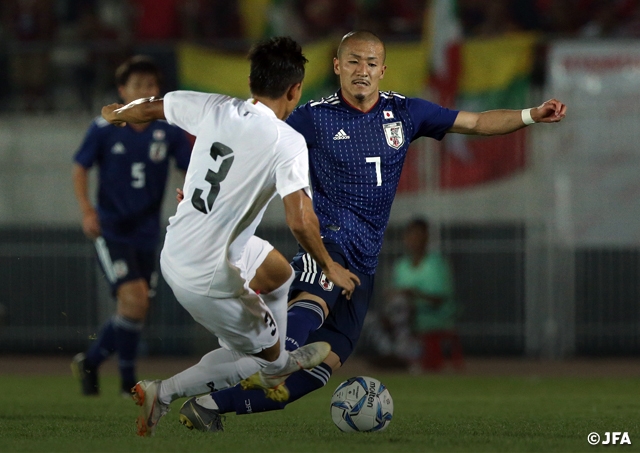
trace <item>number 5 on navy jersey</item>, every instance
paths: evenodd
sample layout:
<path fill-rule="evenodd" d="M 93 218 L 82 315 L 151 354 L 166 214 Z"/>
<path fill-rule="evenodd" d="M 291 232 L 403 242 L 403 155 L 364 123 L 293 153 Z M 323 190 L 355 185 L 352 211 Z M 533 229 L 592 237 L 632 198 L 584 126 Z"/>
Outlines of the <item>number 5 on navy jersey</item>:
<path fill-rule="evenodd" d="M 204 201 L 201 196 L 204 191 L 201 189 L 196 189 L 192 198 L 192 204 L 194 208 L 205 214 L 211 211 L 213 205 L 220 191 L 220 183 L 226 178 L 234 159 L 233 150 L 225 145 L 215 141 L 210 148 L 210 155 L 214 161 L 219 157 L 223 158 L 221 165 L 217 172 L 209 169 L 205 179 L 211 186 L 206 202 L 206 208 Z"/>

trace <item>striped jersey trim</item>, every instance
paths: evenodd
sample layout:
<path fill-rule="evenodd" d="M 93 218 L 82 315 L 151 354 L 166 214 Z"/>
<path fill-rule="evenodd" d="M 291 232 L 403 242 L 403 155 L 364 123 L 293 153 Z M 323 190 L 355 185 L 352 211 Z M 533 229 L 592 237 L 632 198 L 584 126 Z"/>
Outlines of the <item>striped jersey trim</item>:
<path fill-rule="evenodd" d="M 337 95 L 333 95 L 326 98 L 323 98 L 319 101 L 311 101 L 309 105 L 313 107 L 322 104 L 330 104 L 335 105 L 340 103 L 340 99 Z"/>
<path fill-rule="evenodd" d="M 405 96 L 404 96 L 399 93 L 393 91 L 389 91 L 387 92 L 380 92 L 380 96 L 386 99 L 390 98 L 391 97 L 396 97 L 400 99 L 405 99 Z"/>
<path fill-rule="evenodd" d="M 110 283 L 115 284 L 117 280 L 117 278 L 109 252 L 106 242 L 103 237 L 98 237 L 94 243 L 98 256 L 106 275 L 107 279 Z"/>
<path fill-rule="evenodd" d="M 315 280 L 317 273 L 317 265 L 315 261 L 311 257 L 308 253 L 302 256 L 304 270 L 300 277 L 300 281 L 309 283 L 313 284 Z"/>

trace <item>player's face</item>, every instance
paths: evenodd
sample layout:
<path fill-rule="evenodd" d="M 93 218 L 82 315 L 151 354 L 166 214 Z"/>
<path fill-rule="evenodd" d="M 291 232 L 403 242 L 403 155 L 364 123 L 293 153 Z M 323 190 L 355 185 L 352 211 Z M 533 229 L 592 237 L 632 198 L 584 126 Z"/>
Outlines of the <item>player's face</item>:
<path fill-rule="evenodd" d="M 428 244 L 429 237 L 428 236 L 428 231 L 418 226 L 411 226 L 406 230 L 404 238 L 404 244 L 407 251 L 412 252 L 421 252 L 425 250 Z"/>
<path fill-rule="evenodd" d="M 138 99 L 154 96 L 159 96 L 160 90 L 157 79 L 154 75 L 145 73 L 132 73 L 128 79 L 125 85 L 118 87 L 119 94 L 125 104 L 127 104 Z"/>
<path fill-rule="evenodd" d="M 359 104 L 371 99 L 377 100 L 377 95 L 379 87 L 379 82 L 384 76 L 386 68 L 384 64 L 384 49 L 382 44 L 354 39 L 346 42 L 343 46 L 341 53 L 338 58 L 334 58 L 334 71 L 340 78 L 340 83 L 343 95 L 349 100 L 353 99 Z"/>

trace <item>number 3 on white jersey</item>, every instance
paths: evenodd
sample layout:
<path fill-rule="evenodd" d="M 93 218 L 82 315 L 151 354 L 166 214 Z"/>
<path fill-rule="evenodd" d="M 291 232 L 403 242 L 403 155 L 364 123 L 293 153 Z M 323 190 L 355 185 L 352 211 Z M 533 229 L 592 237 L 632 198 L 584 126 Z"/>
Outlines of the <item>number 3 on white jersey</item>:
<path fill-rule="evenodd" d="M 365 159 L 367 163 L 375 163 L 375 167 L 377 179 L 377 186 L 381 186 L 382 185 L 381 164 L 381 160 L 380 156 L 375 156 L 377 157 L 366 157 Z"/>

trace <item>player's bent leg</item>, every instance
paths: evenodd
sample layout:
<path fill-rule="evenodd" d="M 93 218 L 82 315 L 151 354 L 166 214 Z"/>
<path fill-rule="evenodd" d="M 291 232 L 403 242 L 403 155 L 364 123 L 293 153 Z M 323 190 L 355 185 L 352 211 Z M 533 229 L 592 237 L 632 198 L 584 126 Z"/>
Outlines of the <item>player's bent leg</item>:
<path fill-rule="evenodd" d="M 302 292 L 289 302 L 289 306 L 287 314 L 287 333 L 286 335 L 287 349 L 292 350 L 296 349 L 302 345 L 306 344 L 308 338 L 310 334 L 320 328 L 324 322 L 329 310 L 325 301 L 321 298 L 307 292 Z"/>
<path fill-rule="evenodd" d="M 208 407 L 217 410 L 219 414 L 234 412 L 239 415 L 249 414 L 283 409 L 289 404 L 326 385 L 333 372 L 341 366 L 340 359 L 334 352 L 330 352 L 324 362 L 310 370 L 301 370 L 294 373 L 286 379 L 285 384 L 289 391 L 289 399 L 283 403 L 269 399 L 264 392 L 257 390 L 243 391 L 240 385 L 199 398 L 199 403 L 204 404 L 209 401 Z"/>
<path fill-rule="evenodd" d="M 117 292 L 118 303 L 116 315 L 113 319 L 115 334 L 115 345 L 119 358 L 118 364 L 121 377 L 122 393 L 127 395 L 136 382 L 135 363 L 144 320 L 149 306 L 147 283 L 143 278 L 125 282 L 118 287 Z"/>
<path fill-rule="evenodd" d="M 325 342 L 314 342 L 297 349 L 289 353 L 287 364 L 275 374 L 269 374 L 263 369 L 248 378 L 241 381 L 241 386 L 244 390 L 257 389 L 262 389 L 267 397 L 275 401 L 282 402 L 286 401 L 290 399 L 290 392 L 284 381 L 292 374 L 303 369 L 310 369 L 319 365 L 324 361 L 331 351 L 330 345 Z"/>

